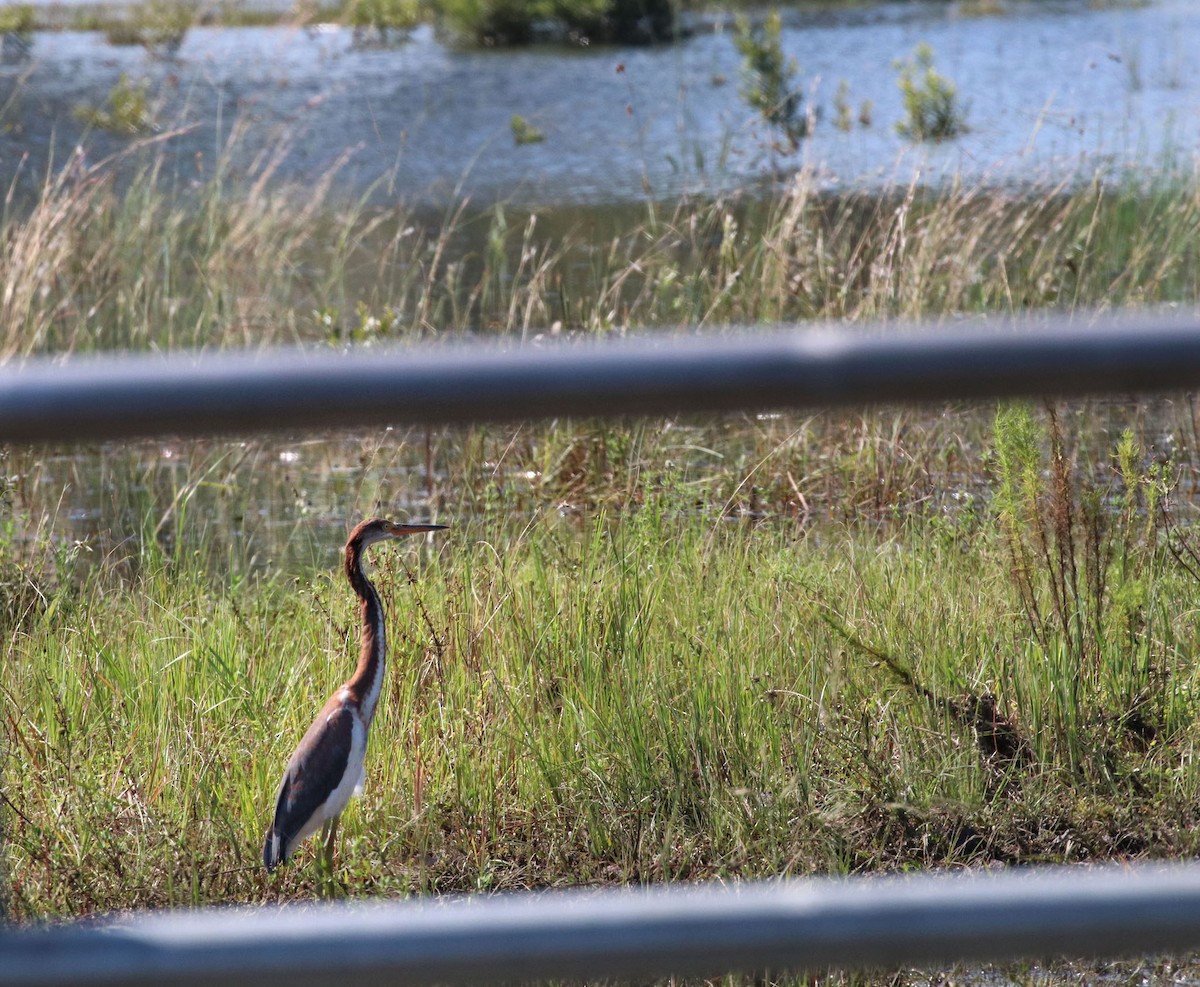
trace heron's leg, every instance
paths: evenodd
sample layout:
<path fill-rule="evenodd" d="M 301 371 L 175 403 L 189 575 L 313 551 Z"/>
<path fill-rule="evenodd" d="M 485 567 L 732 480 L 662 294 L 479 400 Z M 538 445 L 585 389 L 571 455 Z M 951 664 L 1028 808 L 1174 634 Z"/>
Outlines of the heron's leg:
<path fill-rule="evenodd" d="M 321 830 L 321 847 L 316 856 L 314 863 L 316 869 L 317 889 L 319 896 L 326 899 L 337 897 L 337 891 L 333 868 L 333 849 L 338 821 L 336 817 L 334 819 L 325 821 Z"/>
<path fill-rule="evenodd" d="M 325 866 L 328 873 L 332 874 L 333 870 L 333 863 L 334 849 L 339 820 L 341 816 L 335 816 L 333 819 L 326 821 L 323 827 L 324 843 L 324 850 Z"/>

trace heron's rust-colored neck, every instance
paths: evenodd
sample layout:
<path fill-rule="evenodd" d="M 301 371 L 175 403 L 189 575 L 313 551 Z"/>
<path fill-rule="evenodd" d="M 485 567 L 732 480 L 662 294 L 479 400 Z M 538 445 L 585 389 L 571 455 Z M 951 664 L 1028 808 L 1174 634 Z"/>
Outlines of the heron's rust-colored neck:
<path fill-rule="evenodd" d="M 371 722 L 380 696 L 386 661 L 386 643 L 384 609 L 374 586 L 362 570 L 362 559 L 364 546 L 361 539 L 352 536 L 345 549 L 345 569 L 348 580 L 359 599 L 362 624 L 360 657 L 355 672 L 342 688 L 350 694 L 350 699 L 358 705 L 362 716 L 368 726 Z"/>

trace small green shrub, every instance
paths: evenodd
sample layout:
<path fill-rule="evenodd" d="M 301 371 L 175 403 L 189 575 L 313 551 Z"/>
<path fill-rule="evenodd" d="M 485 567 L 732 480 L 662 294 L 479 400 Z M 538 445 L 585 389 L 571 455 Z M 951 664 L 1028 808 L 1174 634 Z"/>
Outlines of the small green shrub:
<path fill-rule="evenodd" d="M 673 37 L 675 29 L 675 6 L 672 0 L 441 0 L 437 5 L 443 25 L 458 39 L 487 46 L 528 44 L 540 36 L 612 43 L 641 43 L 667 40 Z"/>
<path fill-rule="evenodd" d="M 535 24 L 540 20 L 551 17 L 553 11 L 552 4 L 546 0 L 449 0 L 442 0 L 441 7 L 442 19 L 452 34 L 459 38 L 488 46 L 526 44 L 533 40 Z"/>
<path fill-rule="evenodd" d="M 941 141 L 955 138 L 968 130 L 966 123 L 966 110 L 960 105 L 955 85 L 935 70 L 933 63 L 933 49 L 923 42 L 916 48 L 912 57 L 895 63 L 900 74 L 898 84 L 902 94 L 907 118 L 897 123 L 897 132 L 913 141 Z"/>
<path fill-rule="evenodd" d="M 154 113 L 150 103 L 148 80 L 142 79 L 135 83 L 123 72 L 108 94 L 105 105 L 100 107 L 88 106 L 76 108 L 75 113 L 78 119 L 90 126 L 122 134 L 134 135 L 155 129 Z"/>
<path fill-rule="evenodd" d="M 798 68 L 795 62 L 784 54 L 781 41 L 781 19 L 777 11 L 772 11 L 759 26 L 752 26 L 748 18 L 741 14 L 735 21 L 734 42 L 743 59 L 742 97 L 768 124 L 781 130 L 787 139 L 789 148 L 793 150 L 808 133 L 808 122 L 803 112 L 802 94 L 795 84 Z"/>
<path fill-rule="evenodd" d="M 1046 653 L 1063 648 L 1080 675 L 1100 665 L 1100 654 L 1113 647 L 1131 659 L 1144 658 L 1150 579 L 1158 560 L 1158 532 L 1156 521 L 1169 483 L 1161 467 L 1142 468 L 1143 453 L 1128 430 L 1114 449 L 1115 483 L 1103 484 L 1075 464 L 1060 417 L 1054 408 L 1048 408 L 1044 427 L 1024 404 L 1000 408 L 995 421 L 997 487 L 995 502 L 1012 575 L 1033 638 Z"/>
<path fill-rule="evenodd" d="M 511 120 L 511 128 L 514 140 L 517 145 L 522 145 L 540 142 L 544 140 L 544 133 L 519 114 L 513 114 Z"/>

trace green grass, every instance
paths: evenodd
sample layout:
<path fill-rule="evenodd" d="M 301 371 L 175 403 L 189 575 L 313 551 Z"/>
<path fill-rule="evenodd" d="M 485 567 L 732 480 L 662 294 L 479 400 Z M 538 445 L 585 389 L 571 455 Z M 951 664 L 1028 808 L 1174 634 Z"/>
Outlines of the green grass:
<path fill-rule="evenodd" d="M 1179 614 L 1195 583 L 1160 550 L 1149 563 L 1156 591 L 1144 607 L 1147 661 L 1133 659 L 1115 635 L 1082 668 L 1065 635 L 1030 636 L 1000 525 L 986 513 L 930 514 L 883 528 L 834 522 L 811 528 L 782 514 L 760 522 L 714 509 L 708 470 L 664 467 L 659 439 L 646 434 L 630 479 L 642 499 L 637 509 L 515 517 L 448 507 L 446 535 L 376 552 L 377 579 L 391 618 L 394 659 L 372 740 L 366 793 L 345 815 L 335 886 L 348 895 L 490 890 L 600 882 L 724 878 L 1195 852 L 1195 624 Z M 323 699 L 351 669 L 357 613 L 336 569 L 288 579 L 276 570 L 248 579 L 182 540 L 165 549 L 149 532 L 75 581 L 48 582 L 11 616 L 6 636 L 4 702 L 11 763 L 6 790 L 11 909 L 17 919 L 144 906 L 292 899 L 325 893 L 307 846 L 281 874 L 268 878 L 258 860 L 261 836 L 282 764 Z M 1019 768 L 983 758 L 970 729 L 942 701 L 993 692 L 1032 752 Z M 937 699 L 926 698 L 855 641 L 891 656 Z M 1129 727 L 1130 697 L 1139 696 L 1154 740 Z"/>
<path fill-rule="evenodd" d="M 337 437 L 285 461 L 269 442 L 117 446 L 94 452 L 10 449 L 0 460 L 0 601 L 7 911 L 19 920 L 146 906 L 304 899 L 327 893 L 306 846 L 292 866 L 269 878 L 259 864 L 260 841 L 282 764 L 326 695 L 351 669 L 356 611 L 335 563 L 306 540 L 336 520 L 400 508 L 453 525 L 443 536 L 375 552 L 395 655 L 371 745 L 367 791 L 343 820 L 333 892 L 359 896 L 716 877 L 726 878 L 1196 853 L 1196 578 L 1186 504 L 1197 444 L 1190 400 L 1164 405 L 1090 403 L 1041 412 L 956 407 L 619 423 L 579 422 Z M 151 145 L 139 179 L 119 188 L 109 165 L 62 171 L 26 209 L 9 204 L 0 220 L 0 351 L 5 359 L 65 351 L 403 342 L 471 333 L 515 337 L 704 329 L 728 323 L 983 315 L 1196 302 L 1200 192 L 1187 175 L 1115 186 L 1081 182 L 1047 190 L 899 189 L 880 195 L 820 196 L 803 175 L 784 192 L 572 215 L 455 206 L 438 221 L 331 199 L 336 173 L 303 194 L 276 183 L 270 158 L 238 186 L 223 155 L 198 189 L 173 190 Z M 1021 758 L 986 756 L 976 712 L 990 694 L 1023 744 Z M 92 530 L 65 519 L 94 488 L 105 505 Z M 1157 473 L 1150 448 L 1166 434 L 1178 460 Z"/>

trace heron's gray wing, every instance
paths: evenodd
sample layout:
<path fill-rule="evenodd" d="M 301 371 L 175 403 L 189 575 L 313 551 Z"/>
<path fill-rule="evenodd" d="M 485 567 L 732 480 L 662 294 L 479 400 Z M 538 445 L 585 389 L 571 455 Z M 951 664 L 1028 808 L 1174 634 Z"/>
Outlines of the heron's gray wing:
<path fill-rule="evenodd" d="M 326 801 L 344 778 L 352 747 L 353 713 L 344 706 L 334 705 L 332 709 L 326 708 L 308 729 L 289 761 L 277 794 L 274 818 L 264 844 L 264 864 L 270 870 L 289 855 L 292 843 L 305 825 Z"/>

